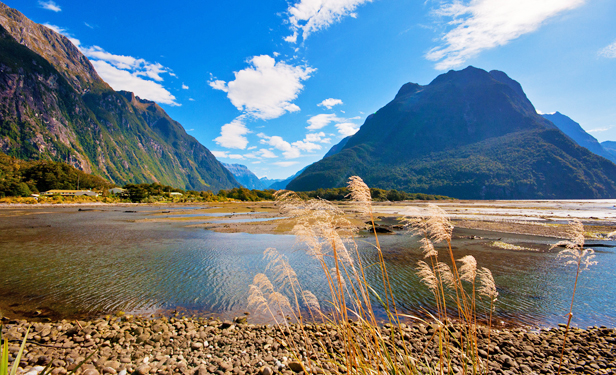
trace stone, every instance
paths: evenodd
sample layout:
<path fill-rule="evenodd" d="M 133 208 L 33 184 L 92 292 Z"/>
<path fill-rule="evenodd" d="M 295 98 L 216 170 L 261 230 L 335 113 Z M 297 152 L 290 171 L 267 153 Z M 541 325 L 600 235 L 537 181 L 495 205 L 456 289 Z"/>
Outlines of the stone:
<path fill-rule="evenodd" d="M 304 371 L 303 365 L 299 362 L 295 361 L 290 361 L 292 362 L 288 362 L 287 365 L 291 370 L 297 373 Z"/>
<path fill-rule="evenodd" d="M 135 372 L 138 375 L 144 375 L 149 374 L 151 367 L 148 365 L 142 365 L 136 368 Z"/>
<path fill-rule="evenodd" d="M 259 375 L 273 375 L 273 370 L 268 366 L 263 366 L 259 371 Z"/>
<path fill-rule="evenodd" d="M 109 374 L 113 375 L 117 374 L 117 370 L 112 367 L 103 367 L 102 369 L 102 373 L 105 374 Z"/>
<path fill-rule="evenodd" d="M 99 371 L 95 369 L 91 368 L 89 368 L 82 372 L 82 375 L 100 375 Z"/>

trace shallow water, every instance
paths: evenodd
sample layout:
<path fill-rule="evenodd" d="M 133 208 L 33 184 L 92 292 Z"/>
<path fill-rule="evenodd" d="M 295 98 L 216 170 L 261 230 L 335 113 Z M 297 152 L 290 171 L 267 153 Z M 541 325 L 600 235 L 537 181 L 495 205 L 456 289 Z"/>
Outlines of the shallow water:
<path fill-rule="evenodd" d="M 106 207 L 99 210 L 78 212 L 77 208 L 49 208 L 0 211 L 0 297 L 5 305 L 21 311 L 38 309 L 54 316 L 96 315 L 121 310 L 134 313 L 146 313 L 179 308 L 204 314 L 211 313 L 226 317 L 237 316 L 247 310 L 248 287 L 256 273 L 264 272 L 268 263 L 263 258 L 263 250 L 273 246 L 286 255 L 304 287 L 312 291 L 323 301 L 328 296 L 320 266 L 305 254 L 304 247 L 291 235 L 221 233 L 185 227 L 186 223 L 146 221 L 140 219 L 158 217 L 170 208 L 150 207 L 130 208 Z M 453 246 L 456 259 L 470 253 L 477 258 L 478 264 L 492 269 L 500 293 L 497 309 L 498 319 L 525 324 L 548 326 L 566 321 L 576 269 L 556 260 L 556 254 L 544 252 L 555 239 L 455 229 Z M 616 326 L 616 284 L 616 255 L 613 247 L 599 247 L 597 253 L 598 264 L 580 276 L 576 298 L 573 323 L 579 326 L 597 325 Z M 410 313 L 432 308 L 431 295 L 418 281 L 413 268 L 422 255 L 415 237 L 405 234 L 379 236 L 399 307 Z M 358 240 L 364 264 L 373 264 L 377 257 L 370 235 Z M 502 250 L 488 245 L 499 238 L 503 241 L 540 250 L 536 252 Z M 368 269 L 368 278 L 377 284 L 376 266 Z M 462 238 L 470 235 L 482 236 L 480 240 Z"/>

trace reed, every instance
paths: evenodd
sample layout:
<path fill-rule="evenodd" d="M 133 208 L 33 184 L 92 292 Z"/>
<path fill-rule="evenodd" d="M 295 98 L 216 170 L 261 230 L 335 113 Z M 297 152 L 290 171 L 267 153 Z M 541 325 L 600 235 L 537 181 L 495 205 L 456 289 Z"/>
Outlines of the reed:
<path fill-rule="evenodd" d="M 579 277 L 581 272 L 598 263 L 592 259 L 595 257 L 593 249 L 584 247 L 585 239 L 585 234 L 583 225 L 580 220 L 575 219 L 569 222 L 569 227 L 567 231 L 568 239 L 552 245 L 551 249 L 558 247 L 565 247 L 559 253 L 557 258 L 564 261 L 566 265 L 574 265 L 576 268 L 576 274 L 573 289 L 569 313 L 567 315 L 567 323 L 563 341 L 559 363 L 558 374 L 561 373 L 564 356 L 570 324 L 573 316 L 573 306 Z M 612 239 L 614 232 L 607 235 Z"/>
<path fill-rule="evenodd" d="M 476 259 L 469 255 L 455 261 L 451 245 L 452 226 L 446 214 L 437 206 L 431 205 L 426 213 L 404 217 L 406 224 L 413 233 L 420 236 L 424 260 L 418 262 L 418 275 L 435 296 L 435 314 L 427 312 L 428 319 L 401 313 L 398 308 L 377 233 L 369 187 L 357 176 L 349 178 L 349 195 L 357 210 L 370 222 L 376 256 L 374 263 L 363 264 L 356 236 L 358 230 L 336 205 L 321 199 L 303 200 L 297 194 L 287 191 L 278 192 L 276 196 L 281 214 L 296 221 L 292 232 L 307 249 L 307 253 L 317 261 L 327 282 L 328 298 L 320 302 L 311 291 L 303 289 L 286 257 L 274 249 L 267 249 L 263 255 L 269 262 L 264 273 L 256 275 L 250 288 L 249 307 L 267 312 L 272 316 L 278 329 L 290 335 L 289 321 L 302 322 L 309 320 L 334 327 L 339 336 L 333 351 L 331 338 L 314 339 L 303 323 L 299 325 L 301 336 L 284 343 L 294 354 L 306 373 L 395 374 L 479 374 L 488 372 L 487 361 L 478 356 L 478 309 L 485 304 L 489 330 L 494 306 L 498 294 L 490 271 L 485 268 L 477 269 Z M 405 330 L 403 319 L 427 324 L 434 328 L 434 336 L 420 349 L 413 345 Z M 426 354 L 429 345 L 437 345 L 438 358 L 432 358 Z M 434 244 L 446 243 L 446 252 L 440 256 Z M 370 272 L 377 275 L 375 284 L 371 286 L 366 275 Z M 480 298 L 487 298 L 486 303 L 477 303 Z M 450 261 L 441 261 L 441 257 Z"/>

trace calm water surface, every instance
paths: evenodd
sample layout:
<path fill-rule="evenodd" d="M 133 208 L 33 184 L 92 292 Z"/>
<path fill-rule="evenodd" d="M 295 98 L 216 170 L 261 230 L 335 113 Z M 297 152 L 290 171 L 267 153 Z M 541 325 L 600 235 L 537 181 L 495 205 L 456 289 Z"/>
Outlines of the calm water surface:
<path fill-rule="evenodd" d="M 264 272 L 267 264 L 262 254 L 266 248 L 274 247 L 287 256 L 304 287 L 323 299 L 328 295 L 319 265 L 304 253 L 304 247 L 291 235 L 246 234 L 242 233 L 228 234 L 184 227 L 187 223 L 164 222 L 143 222 L 138 219 L 160 217 L 161 212 L 171 210 L 172 217 L 174 208 L 146 207 L 125 209 L 121 207 L 105 207 L 92 211 L 79 211 L 75 208 L 46 208 L 0 211 L 0 298 L 6 306 L 23 311 L 35 309 L 64 316 L 94 315 L 122 310 L 133 313 L 147 313 L 178 308 L 205 314 L 213 313 L 225 317 L 237 316 L 247 310 L 248 287 L 256 273 Z M 497 309 L 499 319 L 532 325 L 549 326 L 565 321 L 575 275 L 575 268 L 563 266 L 554 253 L 509 251 L 492 248 L 488 245 L 496 239 L 542 250 L 546 250 L 555 239 L 456 229 L 453 246 L 456 259 L 469 253 L 476 257 L 479 265 L 492 269 L 500 293 Z M 616 326 L 616 260 L 615 247 L 597 247 L 597 265 L 581 274 L 574 310 L 574 323 L 579 326 L 597 325 Z M 413 268 L 422 255 L 415 237 L 404 234 L 380 236 L 395 293 L 402 308 L 411 313 L 431 308 L 431 294 L 419 283 Z M 362 257 L 367 265 L 377 260 L 369 236 L 359 240 Z M 482 236 L 483 241 L 461 238 L 470 235 Z M 368 274 L 374 280 L 376 275 Z"/>

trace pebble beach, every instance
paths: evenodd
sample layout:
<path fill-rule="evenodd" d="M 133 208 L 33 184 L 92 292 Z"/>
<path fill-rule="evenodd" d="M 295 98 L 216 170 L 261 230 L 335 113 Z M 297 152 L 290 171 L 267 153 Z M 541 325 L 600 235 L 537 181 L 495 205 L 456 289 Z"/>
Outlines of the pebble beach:
<path fill-rule="evenodd" d="M 250 374 L 271 375 L 275 373 L 290 375 L 303 372 L 307 362 L 317 357 L 301 348 L 304 343 L 323 343 L 322 349 L 334 353 L 341 350 L 341 338 L 336 326 L 329 324 L 292 324 L 282 331 L 276 325 L 256 325 L 248 323 L 246 317 L 237 318 L 233 321 L 179 317 L 150 319 L 127 316 L 103 318 L 87 321 L 30 322 L 23 320 L 3 320 L 3 337 L 9 339 L 11 357 L 15 356 L 26 329 L 31 328 L 18 373 L 31 375 L 38 374 L 48 365 L 52 374 L 66 374 L 85 361 L 76 372 L 85 375 L 108 374 Z M 488 334 L 488 328 L 479 328 L 479 356 L 488 362 L 489 374 L 556 374 L 564 332 L 563 326 L 546 330 L 530 331 L 523 328 L 493 330 Z M 563 373 L 590 374 L 616 374 L 616 330 L 604 327 L 589 327 L 585 329 L 572 328 L 568 334 Z M 424 351 L 429 358 L 438 358 L 434 329 L 429 325 L 402 325 L 402 331 L 393 336 L 399 345 L 401 339 L 411 343 L 412 355 L 419 355 Z M 345 367 L 329 363 L 314 372 L 346 374 Z M 453 373 L 461 373 L 461 369 L 455 361 L 452 366 Z M 391 328 L 386 324 L 382 329 L 386 335 Z"/>

